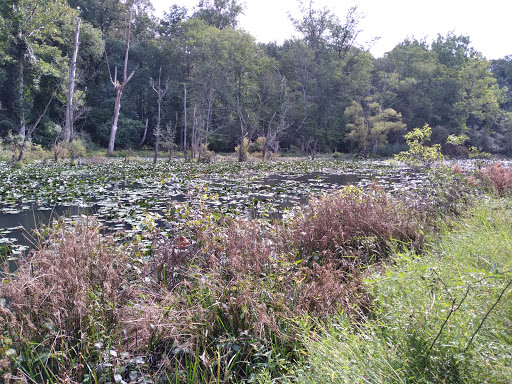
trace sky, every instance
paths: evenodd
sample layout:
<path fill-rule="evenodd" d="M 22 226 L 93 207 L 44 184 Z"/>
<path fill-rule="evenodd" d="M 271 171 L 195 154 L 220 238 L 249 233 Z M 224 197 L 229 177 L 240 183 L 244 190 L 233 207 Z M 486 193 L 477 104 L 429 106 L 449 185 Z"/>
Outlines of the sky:
<path fill-rule="evenodd" d="M 376 57 L 380 57 L 408 37 L 423 38 L 430 42 L 439 34 L 444 35 L 452 31 L 457 35 L 468 35 L 474 48 L 479 51 L 488 59 L 497 59 L 512 54 L 512 24 L 510 20 L 512 13 L 512 0 L 488 0 L 484 1 L 470 0 L 431 0 L 427 1 L 405 0 L 315 0 L 315 6 L 322 9 L 325 5 L 343 21 L 348 8 L 358 4 L 359 11 L 363 17 L 360 23 L 361 32 L 358 38 L 358 43 L 366 47 L 370 46 L 370 52 Z M 246 7 L 244 15 L 240 17 L 240 26 L 261 42 L 275 41 L 280 43 L 296 34 L 288 15 L 299 17 L 298 0 L 245 0 Z M 200 0 L 151 0 L 158 14 L 169 8 L 172 3 L 185 6 L 191 11 Z M 372 45 L 367 44 L 376 38 L 380 38 Z"/>

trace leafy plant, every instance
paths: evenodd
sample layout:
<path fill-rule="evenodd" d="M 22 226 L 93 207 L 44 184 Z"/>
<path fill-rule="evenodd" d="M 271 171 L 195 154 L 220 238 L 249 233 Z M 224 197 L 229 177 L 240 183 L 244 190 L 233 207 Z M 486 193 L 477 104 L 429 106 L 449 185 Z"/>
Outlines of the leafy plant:
<path fill-rule="evenodd" d="M 87 152 L 84 144 L 82 140 L 80 139 L 76 139 L 72 141 L 64 144 L 65 149 L 67 150 L 70 156 L 70 160 L 72 164 L 77 158 L 87 155 L 86 154 Z"/>
<path fill-rule="evenodd" d="M 249 153 L 250 145 L 251 144 L 249 139 L 245 137 L 244 137 L 241 144 L 235 147 L 235 151 L 238 155 L 239 162 L 240 161 L 246 161 Z"/>
<path fill-rule="evenodd" d="M 406 134 L 404 137 L 410 150 L 401 152 L 395 156 L 395 159 L 417 168 L 421 166 L 426 168 L 430 167 L 435 163 L 445 158 L 444 157 L 441 152 L 441 146 L 438 144 L 434 144 L 430 146 L 427 145 L 430 139 L 432 130 L 428 124 L 425 124 L 423 128 L 416 128 L 412 131 Z"/>

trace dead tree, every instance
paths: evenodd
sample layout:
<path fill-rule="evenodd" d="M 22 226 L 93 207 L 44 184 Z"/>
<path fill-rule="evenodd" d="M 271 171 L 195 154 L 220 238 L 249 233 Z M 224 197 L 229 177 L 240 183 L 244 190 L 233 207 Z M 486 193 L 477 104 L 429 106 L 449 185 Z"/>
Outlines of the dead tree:
<path fill-rule="evenodd" d="M 158 81 L 151 79 L 151 86 L 157 95 L 157 120 L 155 132 L 155 145 L 154 164 L 156 164 L 158 155 L 159 145 L 161 133 L 161 103 L 165 95 L 168 91 L 169 87 L 169 82 L 167 79 L 164 86 L 162 89 L 161 78 L 161 73 L 162 69 L 160 66 L 159 72 Z"/>
<path fill-rule="evenodd" d="M 184 159 L 187 160 L 187 87 L 185 83 L 184 86 L 184 106 L 183 104 L 184 112 L 184 117 L 183 136 L 183 147 Z"/>
<path fill-rule="evenodd" d="M 113 122 L 110 135 L 108 149 L 108 154 L 112 154 L 114 150 L 115 140 L 116 135 L 120 109 L 121 105 L 121 97 L 125 87 L 134 75 L 134 71 L 131 72 L 129 76 L 127 75 L 128 59 L 130 43 L 131 23 L 132 14 L 132 10 L 130 10 L 129 15 L 127 34 L 126 43 L 126 49 L 124 62 L 123 77 L 123 82 L 119 83 L 117 80 L 117 67 L 116 65 L 114 79 L 112 82 L 116 91 L 116 97 L 115 101 L 114 110 Z"/>
<path fill-rule="evenodd" d="M 146 118 L 145 124 L 145 128 L 142 139 L 141 140 L 139 144 L 140 149 L 143 145 L 146 139 L 147 135 L 148 128 L 149 122 L 149 118 Z"/>
<path fill-rule="evenodd" d="M 45 116 L 48 109 L 55 96 L 55 93 L 53 93 L 50 98 L 45 107 L 43 111 L 38 117 L 32 126 L 31 126 L 27 129 L 22 143 L 20 147 L 20 152 L 17 159 L 17 162 L 21 162 L 23 160 L 24 152 L 26 148 L 28 141 L 30 140 L 33 133 L 37 128 L 42 118 Z M 13 156 L 12 161 L 14 161 L 16 157 L 16 153 L 14 153 Z"/>
<path fill-rule="evenodd" d="M 80 23 L 81 21 L 80 17 L 76 18 L 77 23 L 74 40 L 74 48 L 69 70 L 69 86 L 67 98 L 66 112 L 65 121 L 65 125 L 63 134 L 65 143 L 69 143 L 72 139 L 73 135 L 74 111 L 74 106 L 73 102 L 75 85 L 76 67 L 79 44 Z"/>

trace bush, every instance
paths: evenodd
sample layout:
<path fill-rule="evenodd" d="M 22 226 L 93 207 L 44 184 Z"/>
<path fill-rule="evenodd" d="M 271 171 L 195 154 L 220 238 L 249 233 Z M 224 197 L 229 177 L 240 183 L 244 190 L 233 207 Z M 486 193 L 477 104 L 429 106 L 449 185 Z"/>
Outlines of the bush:
<path fill-rule="evenodd" d="M 215 156 L 215 152 L 208 149 L 208 142 L 207 144 L 202 144 L 200 150 L 200 159 L 202 163 L 211 163 L 213 160 Z"/>
<path fill-rule="evenodd" d="M 422 128 L 416 128 L 412 131 L 406 134 L 404 137 L 409 148 L 408 151 L 401 152 L 394 157 L 398 160 L 405 163 L 413 167 L 420 167 L 418 166 L 430 167 L 435 163 L 443 159 L 444 157 L 441 152 L 441 148 L 440 144 L 434 144 L 430 146 L 426 145 L 430 140 L 431 136 L 431 127 L 427 124 Z"/>
<path fill-rule="evenodd" d="M 336 260 L 340 261 L 344 259 L 357 266 L 365 265 L 387 255 L 393 247 L 393 243 L 407 244 L 417 249 L 421 248 L 424 240 L 421 223 L 421 217 L 408 210 L 397 201 L 393 200 L 383 192 L 376 188 L 369 193 L 365 193 L 353 187 L 347 187 L 340 191 L 319 199 L 313 199 L 308 206 L 291 222 L 291 237 L 290 242 L 294 248 L 300 251 L 301 256 L 315 260 L 321 259 Z"/>
<path fill-rule="evenodd" d="M 80 139 L 76 139 L 72 141 L 64 144 L 65 147 L 69 153 L 71 161 L 72 162 L 77 158 L 81 157 L 86 155 L 86 149 L 82 140 Z"/>
<path fill-rule="evenodd" d="M 510 328 L 512 324 L 512 313 L 510 309 L 511 264 L 510 255 L 512 251 L 511 209 L 503 209 L 503 202 L 493 201 L 476 207 L 459 223 L 453 224 L 431 243 L 428 252 L 421 257 L 413 252 L 396 254 L 393 267 L 375 269 L 372 278 L 367 280 L 367 287 L 374 294 L 373 312 L 366 322 L 352 324 L 341 314 L 334 316 L 323 326 L 318 327 L 310 318 L 302 322 L 302 333 L 307 350 L 307 360 L 291 371 L 286 382 L 303 384 L 328 383 L 505 383 L 510 381 L 512 364 Z M 261 375 L 261 383 L 266 383 L 265 375 Z"/>
<path fill-rule="evenodd" d="M 240 161 L 246 161 L 248 157 L 249 149 L 251 144 L 248 138 L 244 137 L 242 141 L 242 146 L 238 145 L 235 147 L 235 151 L 238 155 L 239 162 Z"/>
<path fill-rule="evenodd" d="M 250 143 L 249 150 L 250 153 L 257 152 L 262 152 L 264 147 L 266 143 L 266 138 L 264 137 L 258 137 L 256 140 L 256 141 Z"/>
<path fill-rule="evenodd" d="M 507 195 L 511 193 L 512 185 L 512 167 L 504 168 L 501 163 L 495 163 L 485 168 L 480 171 L 484 179 L 488 184 L 490 189 L 495 193 L 500 196 Z"/>

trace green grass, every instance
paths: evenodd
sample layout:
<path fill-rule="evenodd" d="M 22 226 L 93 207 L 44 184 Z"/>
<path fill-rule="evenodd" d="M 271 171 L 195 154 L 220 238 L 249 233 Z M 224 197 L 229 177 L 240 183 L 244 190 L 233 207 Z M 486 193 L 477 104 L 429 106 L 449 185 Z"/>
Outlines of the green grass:
<path fill-rule="evenodd" d="M 487 200 L 469 211 L 466 216 L 431 239 L 428 251 L 422 257 L 412 254 L 396 254 L 395 264 L 376 274 L 366 283 L 371 287 L 374 297 L 374 313 L 367 322 L 358 326 L 348 324 L 343 318 L 333 319 L 318 333 L 312 332 L 311 321 L 305 328 L 304 339 L 307 350 L 307 362 L 298 366 L 292 374 L 299 383 L 510 383 L 512 376 L 512 288 L 512 206 L 510 200 Z M 271 382 L 268 376 L 262 375 L 260 382 Z"/>

